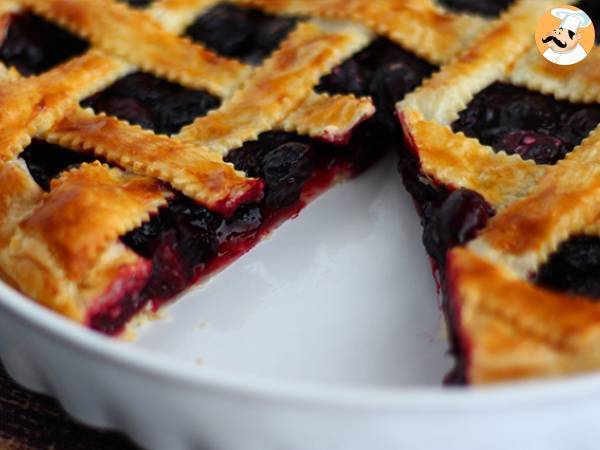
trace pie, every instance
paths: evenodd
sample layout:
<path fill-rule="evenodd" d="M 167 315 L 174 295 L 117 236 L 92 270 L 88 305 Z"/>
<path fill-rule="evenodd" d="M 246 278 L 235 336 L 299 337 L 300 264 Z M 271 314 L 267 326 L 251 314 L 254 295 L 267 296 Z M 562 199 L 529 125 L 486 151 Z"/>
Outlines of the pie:
<path fill-rule="evenodd" d="M 600 121 L 600 83 L 595 72 L 595 53 L 574 70 L 549 67 L 533 52 L 530 34 L 516 31 L 534 27 L 542 13 L 558 2 L 551 0 L 234 0 L 1 0 L 0 11 L 0 278 L 36 301 L 99 332 L 116 336 L 141 310 L 156 309 L 248 251 L 282 222 L 297 215 L 308 202 L 342 178 L 358 176 L 387 151 L 397 151 L 405 185 L 413 196 L 424 225 L 424 243 L 442 282 L 453 353 L 458 361 L 453 381 L 480 383 L 578 372 L 599 367 L 600 310 L 591 298 L 600 296 L 600 283 L 593 277 L 600 266 L 600 239 L 595 229 L 594 149 L 600 138 L 593 130 Z M 590 1 L 588 11 L 600 14 Z"/>
<path fill-rule="evenodd" d="M 121 2 L 110 0 L 1 0 L 0 103 L 0 270 L 1 278 L 38 302 L 93 329 L 111 335 L 120 334 L 132 316 L 148 308 L 157 308 L 247 251 L 281 222 L 298 214 L 305 204 L 341 177 L 357 176 L 398 140 L 394 105 L 436 67 L 396 44 L 415 39 L 412 32 L 393 36 L 396 22 L 422 14 L 411 6 L 402 6 L 395 21 L 383 26 L 380 38 L 371 30 L 381 13 L 378 9 L 333 14 L 344 20 L 327 19 L 337 2 L 322 1 L 313 13 L 314 2 L 224 2 L 201 0 L 165 0 Z M 449 13 L 436 6 L 427 6 L 436 17 L 449 20 L 447 30 L 463 41 L 474 33 L 462 31 L 471 18 Z M 449 58 L 454 49 L 440 36 L 424 54 L 437 50 L 440 60 Z"/>
<path fill-rule="evenodd" d="M 452 351 L 458 361 L 450 381 L 477 384 L 538 377 L 551 377 L 588 371 L 600 368 L 600 236 L 597 220 L 600 215 L 600 179 L 598 169 L 600 150 L 600 81 L 597 70 L 600 53 L 593 50 L 585 61 L 575 66 L 555 66 L 540 56 L 529 35 L 518 30 L 533 29 L 544 11 L 557 4 L 551 1 L 516 1 L 504 16 L 472 42 L 471 46 L 396 105 L 409 150 L 401 151 L 401 169 L 407 187 L 414 197 L 424 228 L 424 243 L 441 281 Z M 597 20 L 600 16 L 597 2 L 586 2 L 580 6 Z"/>

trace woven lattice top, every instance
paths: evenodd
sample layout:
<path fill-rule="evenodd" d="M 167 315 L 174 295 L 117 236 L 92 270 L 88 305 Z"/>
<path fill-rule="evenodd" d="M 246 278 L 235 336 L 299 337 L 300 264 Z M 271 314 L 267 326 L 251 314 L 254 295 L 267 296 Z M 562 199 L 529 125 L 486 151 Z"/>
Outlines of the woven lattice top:
<path fill-rule="evenodd" d="M 179 34 L 199 15 L 219 2 L 208 0 L 165 0 L 153 2 L 149 9 L 136 9 L 112 0 L 3 0 L 0 4 L 2 35 L 6 35 L 11 15 L 28 9 L 90 42 L 89 51 L 37 76 L 23 77 L 13 68 L 0 67 L 0 170 L 0 210 L 3 218 L 0 229 L 0 272 L 6 280 L 35 299 L 78 320 L 124 266 L 143 267 L 144 261 L 117 239 L 144 222 L 172 197 L 174 188 L 210 209 L 228 216 L 239 204 L 260 198 L 262 181 L 247 177 L 222 159 L 228 151 L 256 138 L 262 132 L 274 130 L 292 131 L 332 142 L 343 141 L 355 125 L 375 113 L 372 100 L 353 96 L 318 94 L 312 90 L 321 77 L 382 34 L 435 64 L 446 62 L 488 22 L 482 18 L 448 12 L 431 0 L 391 1 L 267 1 L 245 2 L 278 14 L 290 14 L 306 16 L 267 60 L 257 67 L 222 57 Z M 159 135 L 121 120 L 80 107 L 78 103 L 138 69 L 191 89 L 202 89 L 222 99 L 221 106 L 171 136 Z M 111 168 L 97 162 L 81 165 L 52 182 L 50 192 L 43 192 L 33 181 L 19 155 L 34 137 L 74 150 L 90 153 L 120 168 Z"/>
<path fill-rule="evenodd" d="M 488 382 L 511 378 L 569 373 L 599 367 L 600 307 L 588 299 L 547 290 L 531 283 L 529 279 L 558 247 L 571 236 L 583 234 L 598 235 L 597 218 L 600 213 L 600 180 L 598 169 L 600 150 L 600 128 L 596 128 L 580 145 L 555 165 L 538 165 L 517 155 L 496 152 L 476 139 L 452 131 L 450 125 L 478 92 L 498 81 L 505 81 L 573 102 L 592 104 L 600 103 L 599 52 L 592 52 L 584 62 L 574 66 L 556 66 L 541 58 L 529 35 L 517 31 L 534 28 L 543 11 L 555 5 L 553 1 L 524 1 L 518 3 L 503 20 L 472 44 L 471 49 L 424 83 L 422 87 L 398 105 L 405 129 L 418 152 L 423 172 L 431 178 L 450 186 L 467 188 L 481 194 L 496 210 L 496 214 L 474 241 L 450 254 L 447 277 L 468 361 L 468 378 L 473 382 Z"/>

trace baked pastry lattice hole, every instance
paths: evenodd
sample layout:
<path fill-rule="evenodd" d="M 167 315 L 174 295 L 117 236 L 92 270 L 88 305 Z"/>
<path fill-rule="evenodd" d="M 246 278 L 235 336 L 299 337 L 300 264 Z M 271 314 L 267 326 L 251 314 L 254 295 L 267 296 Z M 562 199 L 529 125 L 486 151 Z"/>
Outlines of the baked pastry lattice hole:
<path fill-rule="evenodd" d="M 600 122 L 600 105 L 574 104 L 564 100 L 559 102 L 551 95 L 546 95 L 523 88 L 503 83 L 495 83 L 477 94 L 465 110 L 460 112 L 459 119 L 451 124 L 455 132 L 463 131 L 467 136 L 477 138 L 482 143 L 509 154 L 516 154 L 527 160 L 533 160 L 539 164 L 553 164 L 562 159 L 585 139 Z"/>
<path fill-rule="evenodd" d="M 257 9 L 244 7 L 230 3 L 221 3 L 216 5 L 196 19 L 185 31 L 185 35 L 197 42 L 201 43 L 221 55 L 238 59 L 250 64 L 258 65 L 276 49 L 297 24 L 297 19 L 290 17 L 273 16 Z"/>
<path fill-rule="evenodd" d="M 76 56 L 83 54 L 89 47 L 89 43 L 59 26 L 33 13 L 26 12 L 16 14 L 12 17 L 5 37 L 0 48 L 0 60 L 10 66 L 15 66 L 23 75 L 32 75 L 44 72 Z"/>
<path fill-rule="evenodd" d="M 125 3 L 126 3 L 135 8 L 142 8 L 150 6 L 155 0 L 118 0 Z"/>
<path fill-rule="evenodd" d="M 468 12 L 482 15 L 488 17 L 496 17 L 509 8 L 516 0 L 487 0 L 483 1 L 479 0 L 436 0 L 441 4 L 453 10 L 463 12 Z"/>
<path fill-rule="evenodd" d="M 83 101 L 82 106 L 91 107 L 97 112 L 103 112 L 107 114 L 151 130 L 158 134 L 174 134 L 180 131 L 182 127 L 191 123 L 197 118 L 203 116 L 220 105 L 220 100 L 205 91 L 187 89 L 182 86 L 143 72 L 136 72 L 116 81 L 113 85 Z"/>
<path fill-rule="evenodd" d="M 560 246 L 539 269 L 537 274 L 533 278 L 536 283 L 547 288 L 576 295 L 585 296 L 596 300 L 600 300 L 600 237 L 580 235 L 574 236 L 564 242 Z"/>

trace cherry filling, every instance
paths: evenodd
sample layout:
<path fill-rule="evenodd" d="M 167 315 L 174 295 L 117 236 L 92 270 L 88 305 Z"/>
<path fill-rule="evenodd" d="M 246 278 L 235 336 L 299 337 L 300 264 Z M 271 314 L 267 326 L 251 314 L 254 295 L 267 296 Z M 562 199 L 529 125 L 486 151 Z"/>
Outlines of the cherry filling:
<path fill-rule="evenodd" d="M 239 59 L 250 64 L 259 64 L 275 50 L 295 26 L 297 22 L 296 18 L 269 15 L 257 9 L 247 8 L 228 3 L 223 3 L 215 6 L 201 16 L 186 29 L 185 34 L 193 40 L 202 44 L 223 56 Z"/>
<path fill-rule="evenodd" d="M 437 0 L 442 4 L 447 7 L 458 12 L 473 13 L 482 15 L 488 17 L 497 17 L 505 10 L 514 3 L 515 0 Z"/>
<path fill-rule="evenodd" d="M 600 237 L 582 236 L 574 236 L 562 244 L 559 248 L 539 270 L 532 280 L 544 287 L 563 292 L 589 297 L 595 299 L 600 299 Z"/>
<path fill-rule="evenodd" d="M 212 109 L 216 108 L 220 105 L 220 101 L 205 91 L 190 90 L 147 73 L 137 72 L 120 79 L 103 91 L 92 96 L 82 102 L 82 106 L 91 107 L 96 111 L 112 115 L 147 129 L 151 129 L 160 134 L 175 134 L 184 126 L 192 122 L 198 117 L 204 116 Z"/>
<path fill-rule="evenodd" d="M 463 131 L 467 136 L 478 138 L 483 144 L 491 146 L 497 151 L 504 151 L 509 154 L 518 154 L 524 159 L 534 160 L 537 164 L 554 164 L 565 157 L 575 146 L 579 145 L 600 122 L 600 105 L 573 104 L 566 101 L 559 101 L 550 96 L 502 83 L 495 83 L 478 94 L 452 125 L 453 131 Z"/>
<path fill-rule="evenodd" d="M 89 48 L 89 44 L 61 28 L 32 13 L 15 14 L 11 19 L 6 36 L 0 47 L 0 60 L 9 66 L 13 66 L 24 75 L 34 75 L 44 72 L 65 61 L 83 53 Z"/>

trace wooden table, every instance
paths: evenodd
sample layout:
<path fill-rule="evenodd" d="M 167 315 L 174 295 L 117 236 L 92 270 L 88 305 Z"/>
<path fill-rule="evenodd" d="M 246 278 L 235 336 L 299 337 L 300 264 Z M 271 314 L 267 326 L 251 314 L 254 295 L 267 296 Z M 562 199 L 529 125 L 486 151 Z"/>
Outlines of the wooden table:
<path fill-rule="evenodd" d="M 8 378 L 3 368 L 0 365 L 0 450 L 34 450 L 44 449 L 67 450 L 134 450 L 138 448 L 121 434 L 97 430 L 80 425 L 67 416 L 57 402 L 50 398 L 32 393 L 21 388 Z"/>

